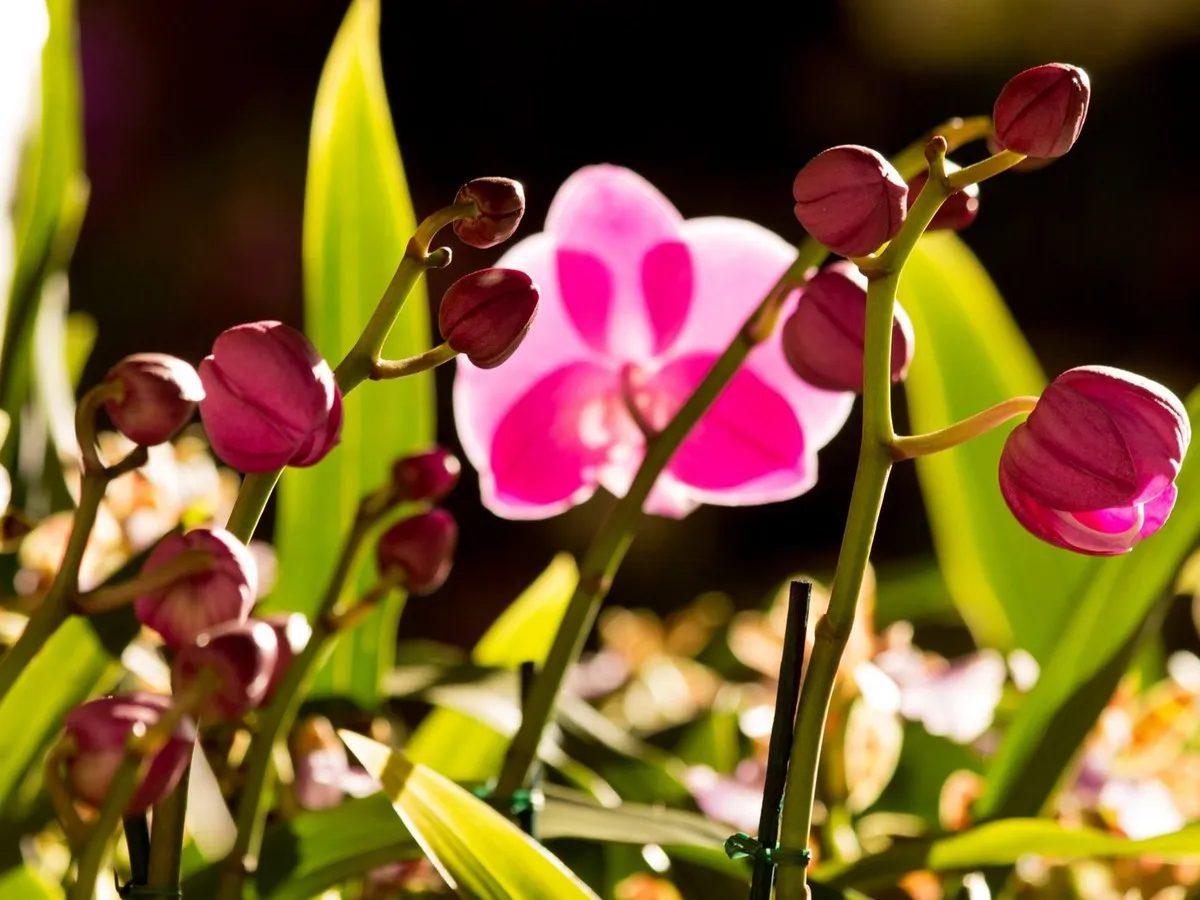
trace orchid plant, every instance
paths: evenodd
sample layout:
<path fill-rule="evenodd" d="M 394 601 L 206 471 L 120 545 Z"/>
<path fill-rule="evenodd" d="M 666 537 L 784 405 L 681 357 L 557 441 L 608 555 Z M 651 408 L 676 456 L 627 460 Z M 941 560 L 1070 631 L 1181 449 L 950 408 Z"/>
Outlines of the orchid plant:
<path fill-rule="evenodd" d="M 1083 69 L 1055 62 L 1019 73 L 1001 88 L 991 116 L 948 120 L 891 159 L 856 144 L 829 148 L 801 167 L 792 186 L 797 232 L 785 237 L 740 218 L 685 218 L 648 180 L 617 164 L 582 167 L 557 190 L 541 232 L 522 235 L 526 191 L 511 178 L 477 178 L 419 223 L 412 220 L 378 60 L 378 0 L 352 0 L 316 96 L 305 225 L 307 333 L 273 320 L 232 325 L 197 365 L 154 351 L 124 358 L 75 402 L 62 336 L 71 330 L 61 291 L 84 200 L 69 2 L 20 0 L 0 13 L 6 73 L 0 115 L 0 186 L 17 212 L 0 233 L 0 285 L 6 298 L 0 395 L 23 441 L 52 440 L 61 469 L 15 469 L 4 534 L 15 577 L 0 629 L 0 893 L 5 897 L 371 898 L 433 896 L 642 900 L 894 896 L 1176 897 L 1200 881 L 1200 659 L 1184 651 L 1159 664 L 1145 655 L 1171 595 L 1193 590 L 1200 496 L 1189 455 L 1191 401 L 1141 376 L 1103 365 L 1073 367 L 1047 384 L 982 268 L 955 234 L 979 215 L 979 183 L 1066 156 L 1082 133 L 1091 87 Z M 798 498 L 817 483 L 819 453 L 844 427 L 861 395 L 862 439 L 833 580 L 800 576 L 754 611 L 718 594 L 676 599 L 672 616 L 602 605 L 645 515 L 682 518 L 701 505 L 750 506 Z M 433 442 L 430 370 L 453 361 L 455 429 L 489 511 L 512 521 L 553 517 L 605 490 L 618 498 L 579 561 L 560 555 L 470 652 L 412 640 L 397 623 L 405 598 L 435 595 L 451 575 L 460 529 L 442 503 L 459 481 L 459 459 Z M 938 552 L 919 577 L 871 566 L 872 544 L 892 468 L 917 463 Z M 493 266 L 460 276 L 438 302 L 435 340 L 425 317 L 423 276 L 452 260 L 440 237 L 481 249 L 506 246 Z M 932 609 L 966 626 L 975 648 L 951 658 L 921 646 L 920 620 Z M 258 523 L 278 485 L 281 503 L 273 551 Z M 903 383 L 915 434 L 899 434 L 891 394 Z M 431 705 L 415 728 L 388 699 Z M 962 167 L 947 157 L 978 142 L 988 151 Z M 51 484 L 62 508 L 38 510 Z"/>

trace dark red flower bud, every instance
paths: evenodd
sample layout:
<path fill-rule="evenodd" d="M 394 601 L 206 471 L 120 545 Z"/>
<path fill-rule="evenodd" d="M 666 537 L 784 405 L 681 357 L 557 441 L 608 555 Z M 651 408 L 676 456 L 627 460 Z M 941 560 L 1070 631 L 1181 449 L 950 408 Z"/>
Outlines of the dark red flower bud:
<path fill-rule="evenodd" d="M 97 808 L 102 805 L 125 754 L 127 743 L 135 726 L 146 729 L 156 724 L 170 705 L 169 698 L 146 693 L 135 693 L 130 695 L 104 697 L 81 705 L 66 715 L 65 732 L 76 743 L 76 751 L 67 764 L 67 779 L 74 796 Z M 140 815 L 174 789 L 190 760 L 195 736 L 195 726 L 189 718 L 183 717 L 166 743 L 152 758 L 145 776 L 126 811 L 126 815 Z"/>
<path fill-rule="evenodd" d="M 536 314 L 539 297 L 539 290 L 526 273 L 511 269 L 491 268 L 470 273 L 452 284 L 443 296 L 439 311 L 439 330 L 445 341 L 457 352 L 466 356 L 477 367 L 485 369 L 496 367 L 509 358 L 523 340 Z"/>
<path fill-rule="evenodd" d="M 846 256 L 861 256 L 872 252 L 895 236 L 905 219 L 908 188 L 895 168 L 875 150 L 855 145 L 844 145 L 828 149 L 810 160 L 795 178 L 793 189 L 795 214 L 801 225 L 815 238 L 836 253 Z"/>
<path fill-rule="evenodd" d="M 312 635 L 312 628 L 306 617 L 299 613 L 281 613 L 265 617 L 263 621 L 274 630 L 277 640 L 277 656 L 268 681 L 263 702 L 269 701 L 296 656 L 302 652 Z"/>
<path fill-rule="evenodd" d="M 202 633 L 224 623 L 245 621 L 256 599 L 257 587 L 257 569 L 253 558 L 246 546 L 229 532 L 219 528 L 197 528 L 188 532 L 168 534 L 152 551 L 140 572 L 147 575 L 168 564 L 181 554 L 190 551 L 201 551 L 211 556 L 212 564 L 207 570 L 184 576 L 161 588 L 139 596 L 134 605 L 136 615 L 143 624 L 159 633 L 166 645 L 175 648 L 191 643 Z"/>
<path fill-rule="evenodd" d="M 450 572 L 457 543 L 458 531 L 454 516 L 442 509 L 435 509 L 428 512 L 399 521 L 384 533 L 377 546 L 377 563 L 380 574 L 385 575 L 397 568 L 404 573 L 404 585 L 411 594 L 422 595 L 432 593 L 444 583 Z"/>
<path fill-rule="evenodd" d="M 199 707 L 199 717 L 203 722 L 235 721 L 262 704 L 278 655 L 278 641 L 275 630 L 265 622 L 251 620 L 244 623 L 227 623 L 201 635 L 194 644 L 182 648 L 176 657 L 172 670 L 172 690 L 178 693 L 192 683 L 202 672 L 209 671 L 217 678 L 217 685 Z"/>
<path fill-rule="evenodd" d="M 972 223 L 977 217 L 979 209 L 979 184 L 972 184 L 961 190 L 953 192 L 944 201 L 926 231 L 943 230 L 960 231 Z M 928 172 L 924 171 L 917 175 L 908 185 L 908 201 L 910 205 L 915 202 L 928 178 Z M 961 168 L 946 160 L 945 169 L 948 175 Z"/>
<path fill-rule="evenodd" d="M 843 261 L 828 265 L 811 278 L 801 294 L 795 310 L 783 326 L 781 339 L 785 357 L 792 368 L 803 380 L 824 390 L 862 392 L 866 310 L 866 280 L 852 263 Z M 905 377 L 913 352 L 914 341 L 911 322 L 898 302 L 894 309 L 891 360 L 892 382 L 899 382 Z"/>
<path fill-rule="evenodd" d="M 428 451 L 404 457 L 395 463 L 392 470 L 392 481 L 399 500 L 406 502 L 438 503 L 457 485 L 461 471 L 461 463 L 453 454 L 441 447 L 436 447 Z"/>
<path fill-rule="evenodd" d="M 486 177 L 475 179 L 462 186 L 456 195 L 455 203 L 474 202 L 479 210 L 479 216 L 456 221 L 452 226 L 456 234 L 468 246 L 485 249 L 498 245 L 508 239 L 517 229 L 525 210 L 525 196 L 522 184 L 514 180 L 500 177 Z"/>
<path fill-rule="evenodd" d="M 1078 138 L 1086 117 L 1090 95 L 1090 82 L 1087 73 L 1078 67 L 1057 62 L 1025 70 L 1009 80 L 998 96 L 993 113 L 994 136 L 998 144 L 1005 149 L 1040 159 L 1060 157 L 1068 152 Z"/>
<path fill-rule="evenodd" d="M 106 402 L 106 409 L 115 427 L 124 435 L 137 444 L 151 446 L 168 442 L 188 423 L 205 393 L 199 376 L 193 367 L 176 357 L 158 353 L 144 353 L 128 356 L 112 368 L 105 377 L 105 382 L 119 384 L 122 390 L 121 395 Z"/>

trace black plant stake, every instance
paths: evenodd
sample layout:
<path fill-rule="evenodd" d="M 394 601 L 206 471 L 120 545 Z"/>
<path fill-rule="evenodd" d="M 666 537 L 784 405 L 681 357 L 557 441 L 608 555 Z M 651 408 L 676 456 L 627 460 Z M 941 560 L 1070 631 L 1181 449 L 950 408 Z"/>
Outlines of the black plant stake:
<path fill-rule="evenodd" d="M 530 783 L 527 789 L 520 791 L 514 796 L 512 809 L 518 824 L 526 834 L 536 840 L 536 816 L 542 770 L 540 762 L 535 760 L 530 773 Z M 537 673 L 537 665 L 531 661 L 521 663 L 519 673 L 520 697 L 523 710 Z"/>
<path fill-rule="evenodd" d="M 122 887 L 118 885 L 119 896 L 127 897 L 133 887 L 145 885 L 148 879 L 148 873 L 150 846 L 150 836 L 146 815 L 124 817 L 123 823 L 130 863 L 131 875 L 129 883 Z"/>
<path fill-rule="evenodd" d="M 787 849 L 778 847 L 779 820 L 793 741 L 794 725 L 798 704 L 806 643 L 806 636 L 812 585 L 808 582 L 793 581 L 790 586 L 783 649 L 779 673 L 776 703 L 769 744 L 763 801 L 757 839 L 742 833 L 734 834 L 725 842 L 725 851 L 732 858 L 754 858 L 754 868 L 749 898 L 753 900 L 771 900 L 776 865 L 807 865 L 809 857 L 808 849 Z"/>

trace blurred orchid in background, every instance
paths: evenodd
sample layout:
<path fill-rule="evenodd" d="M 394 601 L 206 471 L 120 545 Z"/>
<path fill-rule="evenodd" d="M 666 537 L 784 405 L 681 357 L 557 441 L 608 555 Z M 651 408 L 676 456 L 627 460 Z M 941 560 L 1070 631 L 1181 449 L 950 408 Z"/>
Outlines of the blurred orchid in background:
<path fill-rule="evenodd" d="M 645 450 L 643 430 L 663 428 L 796 255 L 789 242 L 748 221 L 717 217 L 686 220 L 652 185 L 628 169 L 605 165 L 583 168 L 563 183 L 550 207 L 544 232 L 517 243 L 496 264 L 528 273 L 542 290 L 538 317 L 527 338 L 498 374 L 459 362 L 454 391 L 456 425 L 469 461 L 479 470 L 484 504 L 497 515 L 519 519 L 550 517 L 586 500 L 601 486 L 621 497 L 627 490 Z M 648 512 L 681 518 L 701 503 L 747 505 L 790 499 L 811 488 L 817 476 L 816 454 L 843 426 L 853 401 L 852 394 L 819 390 L 793 376 L 777 336 L 758 347 L 669 463 L 646 504 Z"/>

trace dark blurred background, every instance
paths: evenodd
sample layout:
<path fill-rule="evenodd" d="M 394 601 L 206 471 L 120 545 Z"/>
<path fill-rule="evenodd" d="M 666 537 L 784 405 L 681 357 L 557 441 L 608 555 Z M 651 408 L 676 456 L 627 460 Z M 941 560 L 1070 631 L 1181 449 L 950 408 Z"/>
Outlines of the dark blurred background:
<path fill-rule="evenodd" d="M 680 8 L 628 2 L 562 4 L 535 0 L 427 5 L 383 0 L 382 56 L 392 109 L 418 217 L 450 201 L 459 184 L 478 175 L 507 175 L 525 182 L 529 207 L 522 233 L 538 232 L 556 187 L 580 165 L 622 163 L 653 181 L 687 217 L 717 214 L 749 218 L 797 241 L 802 234 L 791 212 L 790 181 L 806 159 L 833 143 L 864 143 L 889 154 L 948 116 L 988 113 L 1003 81 L 1024 67 L 1053 60 L 1081 64 L 1092 74 L 1092 104 L 1082 139 L 1067 158 L 1041 171 L 985 184 L 980 218 L 963 236 L 984 261 L 1051 375 L 1076 364 L 1101 363 L 1138 370 L 1184 394 L 1200 380 L 1198 261 L 1200 170 L 1191 145 L 1200 43 L 1200 3 L 1193 0 L 860 0 Z M 81 42 L 91 203 L 72 270 L 74 306 L 96 316 L 101 333 L 85 384 L 129 351 L 161 349 L 198 362 L 220 330 L 241 321 L 274 317 L 301 326 L 301 222 L 310 113 L 321 67 L 346 6 L 345 0 L 210 0 L 204 3 L 80 0 Z M 667 609 L 709 589 L 725 590 L 745 606 L 796 569 L 826 573 L 832 566 L 853 474 L 858 418 L 822 453 L 820 485 L 794 502 L 750 509 L 703 508 L 681 523 L 648 521 L 615 585 L 613 602 Z M 532 523 L 503 522 L 481 508 L 472 472 L 449 501 L 463 534 L 456 570 L 435 602 L 410 605 L 406 629 L 453 642 L 471 642 L 560 548 L 580 553 L 612 499 L 605 496 L 556 519 Z M 911 523 L 919 498 L 912 468 L 900 468 L 884 514 L 876 558 L 894 560 L 929 553 L 928 534 Z M 500 253 L 456 247 L 453 266 L 432 278 L 432 296 L 461 274 L 492 262 Z M 447 368 L 439 371 L 440 439 L 455 448 Z"/>

